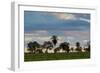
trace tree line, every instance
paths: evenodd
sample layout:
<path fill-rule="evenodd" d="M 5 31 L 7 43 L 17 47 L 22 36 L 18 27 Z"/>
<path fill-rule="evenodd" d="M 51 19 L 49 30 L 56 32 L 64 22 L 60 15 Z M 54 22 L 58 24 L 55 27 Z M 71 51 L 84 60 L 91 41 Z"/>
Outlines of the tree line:
<path fill-rule="evenodd" d="M 58 37 L 55 35 L 54 34 L 51 38 L 51 41 L 44 41 L 44 43 L 42 45 L 37 42 L 38 41 L 29 42 L 27 45 L 28 51 L 30 51 L 30 53 L 44 53 L 43 51 L 45 48 L 45 53 L 49 53 L 48 52 L 48 50 L 53 50 L 54 52 L 55 53 L 56 53 L 61 50 L 65 51 L 65 53 L 71 53 L 69 52 L 74 50 L 73 46 L 71 49 L 70 47 L 70 43 L 69 42 L 65 42 L 59 43 L 61 44 L 57 47 L 54 47 L 57 45 L 58 41 Z M 75 50 L 78 52 L 82 52 L 82 48 L 83 49 L 80 44 L 80 42 L 76 42 L 76 44 L 75 42 L 76 46 Z M 87 48 L 84 48 L 85 52 L 90 52 L 90 42 L 87 42 Z"/>

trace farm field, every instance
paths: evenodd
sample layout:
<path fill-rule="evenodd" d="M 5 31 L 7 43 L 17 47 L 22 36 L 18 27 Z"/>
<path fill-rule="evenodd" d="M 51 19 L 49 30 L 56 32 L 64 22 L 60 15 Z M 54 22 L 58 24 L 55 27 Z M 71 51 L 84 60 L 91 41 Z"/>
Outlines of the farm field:
<path fill-rule="evenodd" d="M 54 60 L 65 60 L 78 59 L 89 59 L 90 57 L 90 53 L 88 52 L 75 52 L 71 53 L 45 53 L 47 54 L 41 53 L 36 54 L 28 53 L 24 53 L 24 60 L 25 62 L 36 61 L 41 61 Z"/>

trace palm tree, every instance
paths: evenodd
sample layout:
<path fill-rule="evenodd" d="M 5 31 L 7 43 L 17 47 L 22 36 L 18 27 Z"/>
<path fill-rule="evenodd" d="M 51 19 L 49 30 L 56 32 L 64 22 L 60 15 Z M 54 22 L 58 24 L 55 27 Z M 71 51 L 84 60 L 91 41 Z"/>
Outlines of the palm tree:
<path fill-rule="evenodd" d="M 57 41 L 58 39 L 56 35 L 53 35 L 52 38 L 51 38 L 54 45 L 55 47 L 57 43 Z"/>
<path fill-rule="evenodd" d="M 79 42 L 76 42 L 76 49 L 79 53 L 81 51 L 81 47 Z"/>
<path fill-rule="evenodd" d="M 60 48 L 61 48 L 67 52 L 68 54 L 70 50 L 69 48 L 70 46 L 69 47 L 70 44 L 68 42 L 64 42 L 60 44 Z"/>

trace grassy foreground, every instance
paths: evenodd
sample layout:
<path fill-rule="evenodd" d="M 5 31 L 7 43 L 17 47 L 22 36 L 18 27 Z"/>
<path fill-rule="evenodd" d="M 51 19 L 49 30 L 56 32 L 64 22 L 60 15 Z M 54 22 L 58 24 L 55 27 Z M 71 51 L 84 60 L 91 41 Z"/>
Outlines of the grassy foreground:
<path fill-rule="evenodd" d="M 24 53 L 24 60 L 25 62 L 34 61 L 39 61 L 52 60 L 62 60 L 75 59 L 85 59 L 90 58 L 90 53 L 88 52 L 80 52 L 76 53 L 58 53 L 54 54 L 56 53 L 47 54 L 39 53 L 41 54 L 36 54 Z"/>

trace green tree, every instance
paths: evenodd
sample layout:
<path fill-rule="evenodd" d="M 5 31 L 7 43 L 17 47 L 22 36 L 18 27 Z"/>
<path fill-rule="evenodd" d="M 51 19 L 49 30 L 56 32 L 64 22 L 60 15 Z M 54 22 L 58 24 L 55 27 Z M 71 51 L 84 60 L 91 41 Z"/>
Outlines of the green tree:
<path fill-rule="evenodd" d="M 53 44 L 49 41 L 45 41 L 42 46 L 44 50 L 45 47 L 46 49 L 46 53 L 48 53 L 47 50 L 50 49 L 50 51 L 53 47 Z"/>
<path fill-rule="evenodd" d="M 70 50 L 69 47 L 70 49 L 70 44 L 68 42 L 64 42 L 60 44 L 60 48 L 61 48 L 67 52 L 68 54 Z"/>
<path fill-rule="evenodd" d="M 29 51 L 32 53 L 33 53 L 34 50 L 34 54 L 36 52 L 36 48 L 39 48 L 40 46 L 41 45 L 37 42 L 35 41 L 33 42 L 29 42 L 27 46 Z"/>

